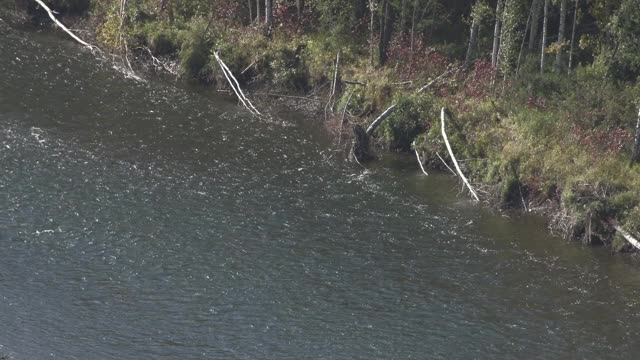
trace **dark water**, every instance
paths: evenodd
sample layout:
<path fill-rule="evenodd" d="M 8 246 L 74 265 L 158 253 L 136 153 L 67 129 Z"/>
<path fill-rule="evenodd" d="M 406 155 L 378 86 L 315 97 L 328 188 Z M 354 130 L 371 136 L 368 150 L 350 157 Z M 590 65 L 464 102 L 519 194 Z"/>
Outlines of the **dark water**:
<path fill-rule="evenodd" d="M 256 119 L 241 111 L 234 101 L 209 93 L 161 82 L 135 83 L 75 45 L 52 36 L 12 30 L 0 23 L 0 352 L 16 359 L 438 359 L 505 358 L 570 359 L 636 359 L 640 354 L 640 268 L 601 250 L 580 247 L 548 236 L 541 221 L 533 218 L 509 219 L 485 211 L 457 195 L 459 187 L 446 175 L 422 176 L 414 164 L 392 159 L 367 172 L 334 156 L 319 120 L 273 107 L 270 118 Z"/>

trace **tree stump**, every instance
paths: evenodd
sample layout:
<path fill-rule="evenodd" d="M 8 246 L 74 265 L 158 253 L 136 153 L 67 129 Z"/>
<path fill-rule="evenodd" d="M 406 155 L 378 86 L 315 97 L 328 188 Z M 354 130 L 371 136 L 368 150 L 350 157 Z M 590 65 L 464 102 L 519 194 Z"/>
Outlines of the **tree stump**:
<path fill-rule="evenodd" d="M 373 159 L 370 149 L 369 144 L 369 137 L 363 127 L 359 125 L 355 125 L 353 128 L 354 136 L 354 142 L 353 153 L 356 158 L 359 162 L 365 162 Z"/>

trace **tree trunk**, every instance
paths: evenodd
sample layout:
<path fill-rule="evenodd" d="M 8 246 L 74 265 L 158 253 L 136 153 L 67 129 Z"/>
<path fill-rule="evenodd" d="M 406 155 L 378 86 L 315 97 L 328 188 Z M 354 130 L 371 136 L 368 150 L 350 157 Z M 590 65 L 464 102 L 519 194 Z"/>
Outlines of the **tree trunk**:
<path fill-rule="evenodd" d="M 260 0 L 256 0 L 256 24 L 258 25 L 260 24 L 261 10 Z"/>
<path fill-rule="evenodd" d="M 573 64 L 573 56 L 575 40 L 577 23 L 577 15 L 579 3 L 579 0 L 575 0 L 575 6 L 573 20 L 573 24 L 571 42 L 569 56 L 568 72 L 570 75 L 572 68 Z"/>
<path fill-rule="evenodd" d="M 384 0 L 384 12 L 383 27 L 381 33 L 379 48 L 379 65 L 385 65 L 387 58 L 387 48 L 392 36 L 394 19 L 395 13 L 389 0 Z"/>
<path fill-rule="evenodd" d="M 300 19 L 301 18 L 304 7 L 304 0 L 296 0 L 296 4 L 297 14 L 298 19 Z"/>
<path fill-rule="evenodd" d="M 470 30 L 470 37 L 467 51 L 463 68 L 467 70 L 472 60 L 474 51 L 478 37 L 478 20 L 475 18 L 473 18 Z"/>
<path fill-rule="evenodd" d="M 268 28 L 270 28 L 272 24 L 272 13 L 273 15 L 272 8 L 272 1 L 274 0 L 265 0 L 265 26 Z"/>
<path fill-rule="evenodd" d="M 168 16 L 170 24 L 173 24 L 175 16 L 174 15 L 173 0 L 168 0 L 167 3 L 167 8 Z"/>
<path fill-rule="evenodd" d="M 496 16 L 495 23 L 492 54 L 492 67 L 495 68 L 497 67 L 500 34 L 501 20 L 503 0 L 498 0 L 497 4 L 495 18 Z"/>
<path fill-rule="evenodd" d="M 405 33 L 406 23 L 406 0 L 401 0 L 401 1 L 400 22 L 399 27 L 400 25 L 399 32 L 403 34 Z"/>
<path fill-rule="evenodd" d="M 557 40 L 558 46 L 554 68 L 555 72 L 558 73 L 561 71 L 562 65 L 562 53 L 563 45 L 565 38 L 565 34 L 567 6 L 566 4 L 567 0 L 561 0 L 559 28 L 558 37 L 558 42 Z"/>
<path fill-rule="evenodd" d="M 411 30 L 410 35 L 410 42 L 411 56 L 413 56 L 414 48 L 414 38 L 415 28 L 416 16 L 418 5 L 418 1 L 420 0 L 415 0 L 414 3 L 412 10 Z"/>
<path fill-rule="evenodd" d="M 531 22 L 533 15 L 535 3 L 533 3 L 531 8 L 529 12 L 529 14 L 525 28 L 517 61 L 516 68 L 516 79 L 519 75 L 519 72 L 525 44 L 527 31 L 529 31 Z"/>
<path fill-rule="evenodd" d="M 248 0 L 249 19 L 249 23 L 250 25 L 253 21 L 252 6 L 251 0 Z"/>
<path fill-rule="evenodd" d="M 542 0 L 534 0 L 532 6 L 533 11 L 532 13 L 531 26 L 531 30 L 529 36 L 529 42 L 528 47 L 529 51 L 533 51 L 535 47 L 536 39 L 538 35 L 539 22 L 542 8 Z"/>
<path fill-rule="evenodd" d="M 638 116 L 636 125 L 635 138 L 632 155 L 631 163 L 634 164 L 640 161 L 640 108 L 639 106 Z"/>
<path fill-rule="evenodd" d="M 549 0 L 544 0 L 544 8 L 543 23 L 542 36 L 541 49 L 542 47 L 541 54 L 540 69 L 541 73 L 544 73 L 545 59 L 545 52 L 547 44 L 548 19 Z"/>
<path fill-rule="evenodd" d="M 373 67 L 374 65 L 374 26 L 375 12 L 377 7 L 377 3 L 376 0 L 369 0 L 370 20 L 370 66 Z"/>

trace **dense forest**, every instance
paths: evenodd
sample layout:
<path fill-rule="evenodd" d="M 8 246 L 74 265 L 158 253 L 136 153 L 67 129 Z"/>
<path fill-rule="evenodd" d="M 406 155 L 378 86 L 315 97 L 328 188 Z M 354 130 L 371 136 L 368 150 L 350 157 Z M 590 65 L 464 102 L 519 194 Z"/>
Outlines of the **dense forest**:
<path fill-rule="evenodd" d="M 446 106 L 450 123 L 449 138 L 465 172 L 478 189 L 483 200 L 500 207 L 545 213 L 550 218 L 552 230 L 588 244 L 611 246 L 617 252 L 634 250 L 620 234 L 625 228 L 633 236 L 640 234 L 640 165 L 640 125 L 640 0 L 207 0 L 47 0 L 47 4 L 69 22 L 90 29 L 96 43 L 123 58 L 128 67 L 145 62 L 188 81 L 224 88 L 228 85 L 215 57 L 218 53 L 244 88 L 322 96 L 329 128 L 341 138 L 351 137 L 353 125 L 367 126 L 383 112 L 384 120 L 371 134 L 376 145 L 393 151 L 416 152 L 431 168 L 445 168 L 447 150 L 440 134 L 440 110 Z M 48 17 L 33 0 L 4 0 L 7 4 L 30 15 L 30 22 L 46 25 Z"/>

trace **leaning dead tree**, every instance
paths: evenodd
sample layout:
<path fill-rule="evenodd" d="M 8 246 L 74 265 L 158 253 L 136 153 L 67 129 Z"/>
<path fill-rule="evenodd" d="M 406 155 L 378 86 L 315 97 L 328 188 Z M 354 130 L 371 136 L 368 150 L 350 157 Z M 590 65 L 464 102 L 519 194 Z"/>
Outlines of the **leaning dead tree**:
<path fill-rule="evenodd" d="M 388 108 L 372 122 L 368 128 L 367 127 L 366 134 L 370 137 L 373 133 L 386 118 L 391 115 L 398 105 L 399 104 L 395 103 Z"/>
<path fill-rule="evenodd" d="M 77 42 L 86 47 L 92 51 L 96 50 L 99 51 L 101 50 L 97 47 L 88 43 L 81 39 L 72 32 L 63 24 L 55 17 L 53 12 L 43 1 L 39 0 L 35 0 L 47 13 L 48 15 L 55 24 L 57 26 L 61 29 Z"/>
<path fill-rule="evenodd" d="M 35 0 L 37 4 L 43 8 L 47 13 L 50 18 L 54 23 L 57 26 L 61 29 L 77 42 L 91 50 L 93 52 L 102 52 L 97 46 L 90 44 L 81 39 L 70 30 L 56 18 L 53 11 L 41 0 Z M 126 41 L 125 42 L 125 57 L 129 70 L 126 75 L 139 81 L 142 81 L 142 78 L 138 77 L 134 72 L 129 61 L 127 55 L 126 57 L 127 52 Z M 126 0 L 121 0 L 121 6 L 120 10 L 121 20 L 120 28 L 119 41 L 123 40 L 122 39 L 122 32 L 124 11 L 126 6 Z"/>
<path fill-rule="evenodd" d="M 628 232 L 624 230 L 624 229 L 617 225 L 613 226 L 617 232 L 635 248 L 640 251 L 640 241 L 639 241 L 635 238 Z"/>
<path fill-rule="evenodd" d="M 255 115 L 262 115 L 253 105 L 247 97 L 243 93 L 239 83 L 225 63 L 222 60 L 216 51 L 213 54 L 230 86 L 239 100 L 248 111 Z"/>
<path fill-rule="evenodd" d="M 448 151 L 451 159 L 458 173 L 464 184 L 465 184 L 476 201 L 480 201 L 476 193 L 463 173 L 460 168 L 453 152 L 446 133 L 445 129 L 446 109 L 443 107 L 441 111 L 441 126 L 442 136 Z"/>

